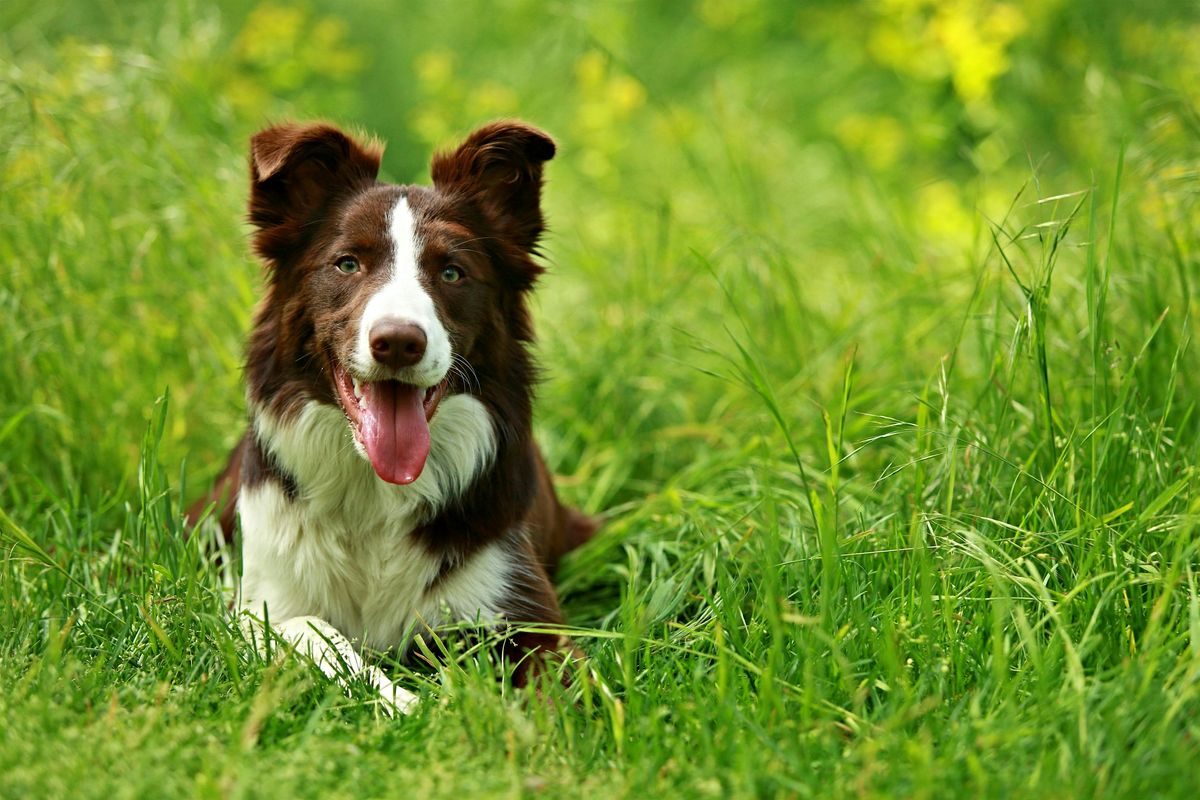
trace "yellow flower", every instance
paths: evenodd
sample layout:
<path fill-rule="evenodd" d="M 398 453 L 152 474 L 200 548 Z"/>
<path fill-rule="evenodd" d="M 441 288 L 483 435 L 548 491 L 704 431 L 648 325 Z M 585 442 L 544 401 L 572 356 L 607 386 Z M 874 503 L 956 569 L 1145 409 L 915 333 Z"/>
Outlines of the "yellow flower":
<path fill-rule="evenodd" d="M 906 136 L 900 123 L 890 116 L 872 116 L 853 114 L 839 121 L 835 128 L 835 134 L 841 143 L 849 150 L 859 153 L 875 168 L 882 170 L 894 165 L 902 153 L 906 143 Z"/>
<path fill-rule="evenodd" d="M 519 102 L 516 93 L 508 87 L 493 81 L 486 81 L 473 90 L 468 98 L 468 107 L 478 116 L 509 114 L 516 113 Z"/>
<path fill-rule="evenodd" d="M 589 51 L 576 62 L 575 69 L 576 77 L 582 89 L 596 88 L 602 84 L 606 70 L 606 59 L 599 51 Z"/>
<path fill-rule="evenodd" d="M 444 49 L 439 49 L 422 54 L 415 62 L 415 67 L 418 79 L 430 89 L 437 89 L 450 83 L 452 79 L 454 66 L 454 55 L 451 51 Z"/>
<path fill-rule="evenodd" d="M 362 68 L 364 60 L 360 51 L 346 41 L 347 28 L 344 22 L 333 17 L 315 17 L 302 7 L 281 5 L 273 2 L 265 2 L 252 11 L 234 43 L 233 52 L 238 59 L 261 72 L 271 88 L 290 90 L 303 86 L 312 76 L 344 80 L 355 74 Z"/>
<path fill-rule="evenodd" d="M 234 49 L 247 61 L 256 65 L 263 65 L 292 54 L 308 14 L 297 7 L 287 7 L 269 2 L 256 7 L 249 15 L 235 42 Z"/>
<path fill-rule="evenodd" d="M 618 75 L 611 79 L 608 86 L 608 97 L 617 112 L 623 116 L 628 114 L 645 103 L 646 93 L 641 83 L 626 75 Z"/>
<path fill-rule="evenodd" d="M 439 112 L 437 105 L 429 105 L 417 111 L 412 122 L 413 129 L 422 140 L 428 143 L 439 143 L 449 140 L 454 131 L 449 119 Z"/>
<path fill-rule="evenodd" d="M 876 60 L 902 73 L 924 80 L 940 80 L 949 76 L 957 94 L 968 104 L 990 101 L 993 83 L 1010 68 L 1007 52 L 1012 41 L 1026 29 L 1027 21 L 1023 12 L 1012 3 L 995 4 L 981 0 L 886 0 L 879 5 L 879 18 L 868 36 L 867 49 Z"/>
<path fill-rule="evenodd" d="M 974 215 L 965 208 L 954 185 L 946 181 L 939 181 L 922 186 L 918 191 L 916 205 L 916 221 L 924 237 L 946 244 L 961 246 L 970 244 L 974 231 Z"/>

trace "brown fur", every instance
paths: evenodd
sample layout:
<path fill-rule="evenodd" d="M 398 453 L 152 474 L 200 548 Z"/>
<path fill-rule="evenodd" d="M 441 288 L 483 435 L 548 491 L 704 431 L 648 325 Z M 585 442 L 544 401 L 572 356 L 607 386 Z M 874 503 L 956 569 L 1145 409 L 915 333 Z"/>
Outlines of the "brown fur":
<path fill-rule="evenodd" d="M 543 269 L 533 260 L 545 225 L 540 208 L 543 164 L 556 153 L 549 136 L 520 122 L 497 122 L 475 131 L 455 151 L 435 155 L 431 167 L 433 187 L 388 185 L 376 181 L 382 150 L 376 143 L 361 144 L 329 124 L 283 125 L 261 131 L 251 140 L 249 220 L 255 227 L 254 246 L 267 267 L 268 281 L 249 340 L 246 368 L 249 401 L 286 419 L 309 400 L 338 405 L 331 365 L 349 358 L 355 312 L 386 278 L 386 270 L 372 268 L 387 261 L 386 216 L 400 195 L 405 196 L 425 246 L 420 264 L 425 285 L 450 333 L 453 350 L 474 367 L 469 381 L 453 377 L 447 392 L 474 394 L 490 412 L 498 433 L 495 460 L 459 498 L 414 532 L 427 549 L 443 559 L 443 579 L 480 547 L 502 538 L 512 539 L 527 559 L 527 577 L 513 589 L 507 617 L 513 622 L 562 623 L 550 578 L 563 554 L 589 539 L 598 522 L 560 503 L 532 435 L 532 402 L 536 371 L 528 348 L 533 336 L 526 296 Z M 214 502 L 226 537 L 232 537 L 238 489 L 267 480 L 278 481 L 291 497 L 303 491 L 248 430 L 212 491 L 188 512 L 193 522 Z M 557 637 L 525 633 L 510 640 L 519 652 L 563 648 Z M 328 268 L 346 251 L 362 260 L 363 272 L 350 280 Z M 448 264 L 460 265 L 472 280 L 451 286 L 432 278 Z M 528 667 L 521 667 L 513 680 L 525 683 Z"/>

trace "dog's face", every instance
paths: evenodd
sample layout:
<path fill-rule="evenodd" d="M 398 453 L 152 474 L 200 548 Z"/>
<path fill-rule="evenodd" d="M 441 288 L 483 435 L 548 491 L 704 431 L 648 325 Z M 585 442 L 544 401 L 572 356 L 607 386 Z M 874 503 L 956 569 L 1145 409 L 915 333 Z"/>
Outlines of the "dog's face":
<path fill-rule="evenodd" d="M 531 258 L 544 225 L 539 205 L 543 163 L 555 154 L 551 138 L 520 123 L 495 123 L 474 132 L 456 151 L 433 158 L 433 188 L 377 183 L 381 151 L 327 125 L 269 127 L 252 138 L 250 220 L 256 226 L 255 247 L 271 268 L 271 302 L 281 309 L 277 335 L 302 357 L 291 367 L 303 371 L 303 384 L 315 400 L 337 404 L 345 413 L 357 447 L 385 482 L 409 484 L 420 475 L 430 448 L 429 423 L 446 394 L 471 390 L 475 360 L 486 360 L 502 339 L 529 337 L 520 295 L 531 287 L 540 269 Z"/>

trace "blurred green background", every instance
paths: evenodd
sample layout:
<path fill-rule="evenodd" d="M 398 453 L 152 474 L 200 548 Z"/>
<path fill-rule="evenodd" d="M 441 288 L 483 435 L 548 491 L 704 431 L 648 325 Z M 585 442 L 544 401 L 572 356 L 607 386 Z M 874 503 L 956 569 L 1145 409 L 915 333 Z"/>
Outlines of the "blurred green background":
<path fill-rule="evenodd" d="M 4 2 L 0 17 L 0 662 L 0 795 L 385 796 L 396 792 L 665 796 L 1197 796 L 1200 725 L 1200 364 L 1195 294 L 1200 276 L 1200 4 L 1185 1 L 949 0 L 610 2 Z M 424 182 L 431 153 L 495 117 L 519 117 L 550 131 L 561 147 L 547 174 L 547 273 L 534 302 L 544 380 L 537 409 L 538 436 L 567 500 L 610 518 L 604 533 L 563 565 L 563 607 L 590 659 L 595 695 L 553 710 L 499 692 L 492 668 L 467 656 L 433 676 L 390 665 L 430 702 L 398 726 L 304 671 L 258 660 L 228 625 L 218 570 L 178 534 L 180 504 L 202 492 L 243 430 L 241 351 L 261 278 L 243 224 L 248 136 L 278 120 L 324 118 L 386 139 L 385 178 Z"/>
<path fill-rule="evenodd" d="M 542 125 L 560 140 L 562 154 L 550 169 L 551 276 L 540 301 L 545 338 L 672 338 L 671 321 L 707 341 L 722 338 L 723 300 L 696 254 L 717 274 L 757 272 L 744 301 L 754 309 L 798 302 L 811 311 L 760 343 L 784 371 L 836 368 L 837 348 L 809 346 L 816 339 L 847 345 L 898 331 L 922 381 L 947 348 L 934 329 L 960 324 L 954 314 L 929 313 L 966 301 L 974 282 L 970 271 L 1023 187 L 1039 184 L 1019 201 L 1111 185 L 1121 149 L 1128 148 L 1125 204 L 1130 225 L 1179 249 L 1195 220 L 1200 35 L 1194 3 L 925 1 L 774 3 L 747 0 L 653 3 L 466 2 L 449 4 L 46 3 L 10 0 L 0 9 L 3 200 L 0 254 L 10 266 L 0 292 L 8 376 L 0 401 L 6 419 L 26 415 L 3 432 L 11 452 L 39 452 L 38 464 L 0 464 L 7 491 L 24 476 L 94 491 L 128 473 L 152 400 L 169 385 L 176 409 L 167 436 L 168 462 L 189 451 L 203 478 L 212 474 L 217 453 L 236 439 L 240 348 L 258 281 L 241 226 L 246 138 L 260 126 L 285 118 L 325 118 L 378 134 L 388 142 L 384 173 L 394 181 L 424 181 L 430 154 L 486 120 L 513 115 Z M 651 325 L 624 317 L 629 296 L 679 309 L 703 303 L 710 313 L 701 327 L 669 309 Z M 548 342 L 552 375 L 577 379 L 561 351 L 586 345 Z M 771 260 L 787 260 L 797 285 L 768 276 Z M 650 369 L 625 377 L 622 390 L 655 377 Z M 1165 264 L 1145 281 L 1172 281 Z"/>

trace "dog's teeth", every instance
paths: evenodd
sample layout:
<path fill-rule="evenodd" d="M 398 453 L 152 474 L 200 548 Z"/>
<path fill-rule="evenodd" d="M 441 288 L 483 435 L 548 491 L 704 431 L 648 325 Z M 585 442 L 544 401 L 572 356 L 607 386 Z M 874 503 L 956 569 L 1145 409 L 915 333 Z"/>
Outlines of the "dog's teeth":
<path fill-rule="evenodd" d="M 362 391 L 361 386 L 358 380 L 352 378 L 353 386 L 353 390 L 356 398 L 361 401 L 364 395 Z"/>

